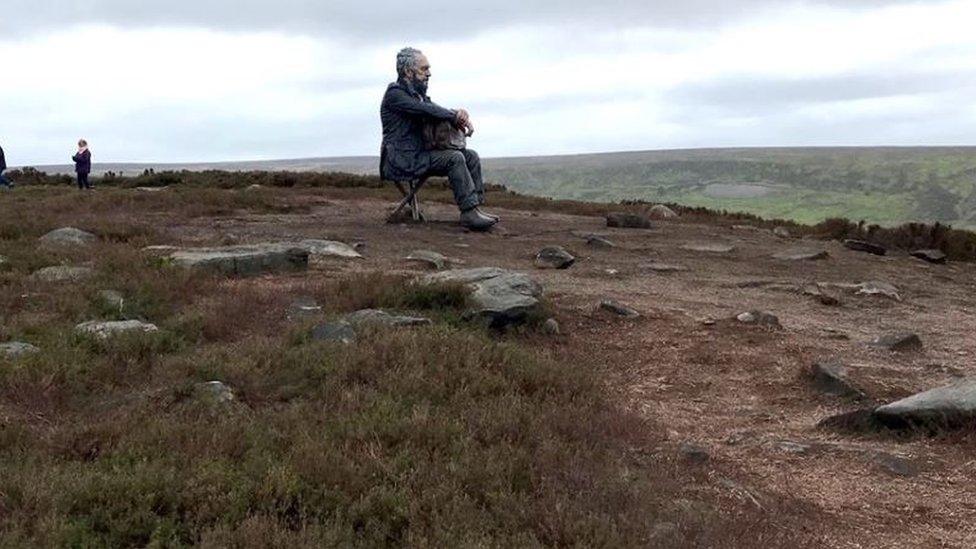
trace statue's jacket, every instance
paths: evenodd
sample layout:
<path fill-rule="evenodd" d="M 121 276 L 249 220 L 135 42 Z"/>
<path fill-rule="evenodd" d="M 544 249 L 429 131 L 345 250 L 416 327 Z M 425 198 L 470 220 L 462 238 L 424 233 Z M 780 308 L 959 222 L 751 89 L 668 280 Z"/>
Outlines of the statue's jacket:
<path fill-rule="evenodd" d="M 383 136 L 380 157 L 380 172 L 383 179 L 397 181 L 403 181 L 422 177 L 430 168 L 430 154 L 425 148 L 423 131 L 425 123 L 443 120 L 455 120 L 457 111 L 444 108 L 432 102 L 428 96 L 417 91 L 407 82 L 400 81 L 389 84 L 380 108 Z"/>

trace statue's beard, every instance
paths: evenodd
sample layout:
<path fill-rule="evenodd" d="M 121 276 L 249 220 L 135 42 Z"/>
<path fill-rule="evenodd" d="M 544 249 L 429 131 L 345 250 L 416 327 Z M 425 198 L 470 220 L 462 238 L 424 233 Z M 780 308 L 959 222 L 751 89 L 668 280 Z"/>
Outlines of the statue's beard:
<path fill-rule="evenodd" d="M 426 95 L 428 85 L 427 81 L 417 78 L 413 78 L 411 83 L 415 90 L 421 94 Z"/>

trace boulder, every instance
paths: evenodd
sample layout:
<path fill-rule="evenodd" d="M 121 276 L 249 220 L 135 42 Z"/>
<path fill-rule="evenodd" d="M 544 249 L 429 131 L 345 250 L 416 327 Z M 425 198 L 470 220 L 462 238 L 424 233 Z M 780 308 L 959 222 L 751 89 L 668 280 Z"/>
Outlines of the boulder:
<path fill-rule="evenodd" d="M 433 324 L 429 318 L 406 316 L 393 315 L 382 310 L 368 309 L 364 309 L 347 315 L 343 318 L 347 323 L 354 327 L 365 326 L 373 326 L 396 327 L 427 325 Z"/>
<path fill-rule="evenodd" d="M 97 237 L 93 234 L 73 227 L 65 227 L 51 231 L 39 238 L 45 244 L 70 245 L 87 245 L 96 241 Z"/>
<path fill-rule="evenodd" d="M 146 333 L 158 331 L 158 327 L 153 324 L 135 320 L 127 320 L 123 321 L 90 321 L 79 324 L 75 328 L 77 332 L 84 334 L 91 335 L 99 339 L 107 339 L 112 336 L 127 333 Z"/>
<path fill-rule="evenodd" d="M 95 274 L 91 268 L 78 266 L 52 266 L 40 269 L 32 274 L 30 278 L 34 280 L 48 282 L 71 282 L 83 280 L 89 278 Z"/>
<path fill-rule="evenodd" d="M 308 250 L 309 254 L 314 257 L 333 257 L 349 259 L 361 259 L 363 256 L 351 246 L 342 242 L 336 241 L 313 239 L 305 239 L 291 245 L 297 248 L 303 248 Z"/>
<path fill-rule="evenodd" d="M 565 269 L 571 266 L 575 261 L 575 257 L 573 256 L 563 248 L 559 246 L 550 246 L 544 248 L 537 253 L 535 257 L 534 263 L 537 268 L 544 269 Z"/>
<path fill-rule="evenodd" d="M 827 259 L 829 257 L 829 253 L 824 250 L 796 250 L 792 251 L 781 252 L 773 255 L 773 258 L 786 261 L 810 261 Z"/>
<path fill-rule="evenodd" d="M 522 273 L 491 267 L 468 269 L 458 269 L 429 274 L 422 278 L 420 282 L 429 284 L 440 283 L 459 283 L 467 285 L 472 289 L 471 300 L 473 307 L 465 316 L 484 318 L 495 328 L 524 321 L 527 314 L 539 306 L 539 300 L 543 292 L 542 286 L 530 277 Z"/>
<path fill-rule="evenodd" d="M 229 275 L 249 276 L 267 272 L 296 271 L 308 269 L 309 249 L 292 244 L 277 244 L 270 243 L 250 245 L 210 248 L 197 248 L 180 250 L 168 256 L 175 264 L 194 269 L 209 270 Z"/>
<path fill-rule="evenodd" d="M 408 261 L 412 261 L 425 264 L 435 270 L 444 270 L 450 261 L 442 254 L 428 250 L 414 250 L 404 258 Z"/>
<path fill-rule="evenodd" d="M 312 328 L 310 335 L 311 339 L 315 341 L 336 342 L 344 344 L 349 344 L 355 341 L 356 335 L 352 327 L 348 322 L 341 321 L 320 324 Z"/>
<path fill-rule="evenodd" d="M 664 220 L 678 218 L 679 216 L 677 213 L 667 206 L 662 204 L 659 204 L 652 207 L 648 212 L 648 218 L 656 220 Z"/>
<path fill-rule="evenodd" d="M 646 217 L 638 214 L 626 212 L 612 212 L 606 216 L 607 223 L 607 227 L 648 229 L 653 227 L 651 221 Z"/>
<path fill-rule="evenodd" d="M 947 257 L 945 253 L 940 250 L 934 249 L 923 249 L 910 252 L 910 255 L 917 258 L 933 264 L 945 264 L 947 261 Z"/>
<path fill-rule="evenodd" d="M 12 342 L 0 343 L 0 356 L 7 358 L 12 359 L 39 352 L 38 348 L 28 343 L 20 342 Z"/>
<path fill-rule="evenodd" d="M 615 315 L 627 318 L 637 318 L 641 316 L 639 312 L 632 308 L 622 304 L 616 301 L 607 299 L 608 300 L 602 300 L 599 305 L 600 309 L 607 311 Z"/>
<path fill-rule="evenodd" d="M 814 385 L 819 391 L 828 395 L 857 398 L 864 398 L 864 393 L 849 380 L 847 369 L 838 362 L 819 362 L 812 365 L 810 369 L 810 376 Z"/>
<path fill-rule="evenodd" d="M 734 251 L 735 247 L 730 245 L 715 243 L 694 243 L 683 245 L 681 248 L 685 250 L 705 253 L 722 254 L 727 254 Z"/>
<path fill-rule="evenodd" d="M 863 252 L 881 256 L 886 255 L 886 250 L 883 246 L 865 241 L 852 239 L 843 240 L 843 245 L 850 250 Z"/>
<path fill-rule="evenodd" d="M 886 425 L 893 427 L 920 426 L 947 427 L 968 424 L 976 419 L 976 378 L 967 378 L 945 386 L 925 391 L 877 408 L 873 412 L 874 416 Z"/>
<path fill-rule="evenodd" d="M 912 333 L 904 333 L 900 334 L 891 334 L 881 336 L 870 342 L 869 345 L 882 348 L 896 352 L 917 351 L 922 349 L 923 345 L 919 335 Z"/>
<path fill-rule="evenodd" d="M 736 320 L 741 323 L 754 325 L 773 328 L 782 328 L 782 327 L 777 316 L 763 311 L 753 310 L 736 316 Z"/>

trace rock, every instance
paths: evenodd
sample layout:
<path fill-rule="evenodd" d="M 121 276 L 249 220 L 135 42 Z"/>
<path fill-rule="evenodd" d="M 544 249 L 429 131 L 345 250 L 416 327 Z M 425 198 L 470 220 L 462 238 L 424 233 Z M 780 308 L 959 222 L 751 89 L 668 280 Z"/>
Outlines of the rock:
<path fill-rule="evenodd" d="M 782 328 L 778 318 L 774 315 L 763 311 L 754 310 L 740 314 L 735 319 L 741 323 L 773 328 Z"/>
<path fill-rule="evenodd" d="M 779 451 L 786 453 L 802 455 L 807 454 L 814 448 L 810 445 L 787 440 L 782 440 L 780 441 L 776 441 L 772 443 L 772 447 Z"/>
<path fill-rule="evenodd" d="M 688 251 L 718 254 L 727 254 L 732 252 L 735 250 L 735 246 L 713 243 L 699 243 L 697 244 L 687 244 L 682 246 L 681 248 Z"/>
<path fill-rule="evenodd" d="M 869 343 L 869 345 L 886 349 L 891 351 L 898 352 L 917 351 L 922 349 L 923 345 L 919 335 L 912 333 L 904 333 L 902 334 L 892 334 L 881 336 Z"/>
<path fill-rule="evenodd" d="M 236 397 L 231 388 L 219 381 L 209 381 L 197 385 L 197 388 L 205 400 L 215 404 L 226 404 L 234 401 Z"/>
<path fill-rule="evenodd" d="M 559 322 L 553 318 L 548 318 L 542 326 L 542 330 L 544 334 L 556 336 L 561 334 Z"/>
<path fill-rule="evenodd" d="M 662 204 L 659 204 L 652 207 L 648 212 L 649 219 L 662 220 L 672 219 L 680 217 L 677 213 L 667 206 Z"/>
<path fill-rule="evenodd" d="M 341 321 L 318 324 L 311 331 L 310 335 L 312 340 L 316 341 L 335 342 L 346 344 L 352 343 L 355 339 L 356 335 L 352 327 L 348 322 Z"/>
<path fill-rule="evenodd" d="M 299 297 L 292 302 L 287 309 L 286 318 L 291 321 L 299 321 L 317 317 L 322 314 L 323 308 L 312 297 Z"/>
<path fill-rule="evenodd" d="M 67 245 L 87 245 L 98 240 L 94 234 L 72 227 L 65 227 L 51 231 L 40 237 L 41 241 L 48 244 Z"/>
<path fill-rule="evenodd" d="M 537 253 L 534 262 L 536 267 L 542 269 L 565 269 L 574 264 L 575 258 L 563 248 L 559 246 L 552 246 L 544 248 Z"/>
<path fill-rule="evenodd" d="M 696 444 L 689 442 L 684 442 L 679 445 L 679 451 L 686 460 L 696 463 L 702 463 L 707 462 L 710 458 L 710 456 L 706 449 Z"/>
<path fill-rule="evenodd" d="M 146 333 L 158 331 L 158 327 L 153 324 L 135 320 L 126 320 L 124 321 L 89 321 L 77 325 L 75 329 L 80 333 L 91 335 L 99 339 L 105 339 L 118 334 L 139 332 Z"/>
<path fill-rule="evenodd" d="M 805 295 L 814 297 L 822 304 L 828 306 L 839 306 L 841 303 L 840 299 L 837 295 L 818 284 L 809 284 L 803 287 L 802 292 Z"/>
<path fill-rule="evenodd" d="M 638 269 L 649 271 L 664 273 L 667 272 L 681 272 L 689 270 L 686 267 L 678 265 L 652 262 L 639 265 Z"/>
<path fill-rule="evenodd" d="M 915 477 L 919 472 L 918 467 L 911 461 L 902 457 L 882 452 L 879 452 L 873 456 L 872 461 L 879 466 L 880 469 L 892 475 L 900 477 Z"/>
<path fill-rule="evenodd" d="M 901 298 L 896 287 L 893 285 L 888 283 L 876 281 L 869 281 L 858 284 L 856 293 L 859 295 L 881 296 L 890 298 L 901 302 Z"/>
<path fill-rule="evenodd" d="M 113 290 L 100 290 L 98 293 L 98 298 L 100 302 L 110 309 L 114 309 L 122 312 L 124 305 L 124 297 L 120 292 Z"/>
<path fill-rule="evenodd" d="M 828 252 L 824 250 L 797 250 L 784 252 L 773 255 L 775 259 L 787 261 L 809 261 L 826 259 L 830 256 Z"/>
<path fill-rule="evenodd" d="M 922 249 L 910 252 L 910 255 L 917 258 L 933 264 L 945 264 L 947 261 L 947 255 L 940 250 L 934 249 Z"/>
<path fill-rule="evenodd" d="M 392 315 L 382 310 L 368 309 L 364 309 L 344 316 L 344 320 L 354 327 L 367 325 L 372 326 L 399 327 L 410 326 L 429 325 L 433 323 L 429 318 Z"/>
<path fill-rule="evenodd" d="M 967 378 L 945 386 L 919 393 L 875 409 L 873 414 L 884 424 L 895 428 L 916 426 L 935 427 L 953 427 L 967 425 L 976 419 L 976 378 Z"/>
<path fill-rule="evenodd" d="M 264 188 L 265 187 L 259 184 L 253 184 L 248 186 L 243 190 L 248 191 L 253 191 L 260 190 Z"/>
<path fill-rule="evenodd" d="M 312 239 L 305 239 L 298 242 L 294 247 L 307 249 L 310 254 L 315 257 L 334 257 L 350 259 L 359 259 L 364 257 L 352 247 L 342 242 L 336 241 Z"/>
<path fill-rule="evenodd" d="M 639 312 L 634 309 L 613 300 L 601 300 L 599 307 L 616 315 L 627 318 L 637 318 L 641 316 Z"/>
<path fill-rule="evenodd" d="M 136 187 L 135 190 L 141 192 L 159 192 L 168 189 L 168 186 L 161 186 L 159 187 Z"/>
<path fill-rule="evenodd" d="M 864 393 L 851 382 L 848 377 L 848 371 L 843 365 L 838 362 L 819 362 L 812 365 L 810 369 L 810 376 L 815 387 L 820 391 L 828 395 L 858 398 L 864 398 Z"/>
<path fill-rule="evenodd" d="M 444 270 L 449 262 L 445 256 L 439 253 L 428 250 L 415 250 L 405 257 L 405 260 L 423 263 L 436 270 Z"/>
<path fill-rule="evenodd" d="M 94 275 L 94 271 L 90 268 L 77 266 L 53 266 L 40 269 L 32 274 L 30 278 L 34 280 L 48 282 L 62 282 L 79 281 L 90 277 Z"/>
<path fill-rule="evenodd" d="M 609 240 L 601 236 L 597 235 L 589 235 L 585 237 L 587 245 L 595 248 L 606 249 L 610 249 L 615 247 L 615 244 Z"/>
<path fill-rule="evenodd" d="M 471 300 L 473 308 L 465 314 L 469 317 L 478 317 L 487 319 L 492 327 L 500 327 L 524 321 L 527 313 L 538 307 L 543 288 L 540 284 L 525 274 L 492 267 L 469 269 L 458 269 L 429 274 L 422 278 L 420 282 L 429 284 L 451 282 L 468 285 L 472 289 Z"/>
<path fill-rule="evenodd" d="M 308 266 L 309 250 L 292 244 L 256 244 L 251 245 L 211 248 L 197 248 L 180 250 L 168 256 L 175 264 L 194 269 L 218 271 L 223 274 L 247 276 L 270 272 L 306 270 Z"/>
<path fill-rule="evenodd" d="M 38 348 L 28 343 L 20 342 L 13 342 L 0 343 L 0 356 L 10 359 L 19 358 L 33 353 L 40 352 Z"/>
<path fill-rule="evenodd" d="M 625 212 L 612 212 L 606 216 L 607 224 L 608 227 L 626 228 L 632 228 L 647 229 L 652 228 L 652 224 L 650 220 L 642 215 Z"/>
<path fill-rule="evenodd" d="M 851 239 L 843 240 L 843 245 L 847 248 L 856 251 L 864 252 L 876 255 L 882 256 L 886 255 L 886 249 L 882 246 L 872 243 L 864 241 Z"/>
<path fill-rule="evenodd" d="M 785 227 L 779 226 L 774 228 L 772 232 L 775 236 L 786 239 L 792 238 L 790 231 Z"/>

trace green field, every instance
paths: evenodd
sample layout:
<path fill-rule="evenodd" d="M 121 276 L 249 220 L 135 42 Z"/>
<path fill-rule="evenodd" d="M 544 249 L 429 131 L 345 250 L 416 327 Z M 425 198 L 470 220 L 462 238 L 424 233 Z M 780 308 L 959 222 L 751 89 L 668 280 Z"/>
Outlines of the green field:
<path fill-rule="evenodd" d="M 954 147 L 950 148 L 889 148 L 717 149 L 615 153 L 587 155 L 494 159 L 485 162 L 489 179 L 517 191 L 543 196 L 594 201 L 645 200 L 752 213 L 771 218 L 785 218 L 812 224 L 831 217 L 842 217 L 890 226 L 911 221 L 942 222 L 961 227 L 976 228 L 976 148 Z M 764 186 L 770 191 L 762 196 L 742 197 L 717 196 L 710 189 L 742 185 Z"/>

